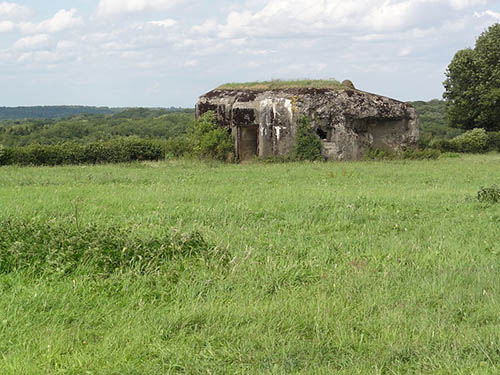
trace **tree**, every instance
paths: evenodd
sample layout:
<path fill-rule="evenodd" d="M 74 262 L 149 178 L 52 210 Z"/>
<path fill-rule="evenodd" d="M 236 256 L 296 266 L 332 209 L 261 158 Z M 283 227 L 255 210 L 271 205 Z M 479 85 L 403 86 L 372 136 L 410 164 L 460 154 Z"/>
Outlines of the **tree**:
<path fill-rule="evenodd" d="M 446 101 L 448 117 L 451 126 L 465 129 L 482 128 L 488 131 L 500 131 L 500 23 L 491 26 L 478 37 L 474 49 L 465 49 L 457 52 L 448 67 L 446 73 L 446 79 L 443 84 L 445 89 L 443 96 Z"/>

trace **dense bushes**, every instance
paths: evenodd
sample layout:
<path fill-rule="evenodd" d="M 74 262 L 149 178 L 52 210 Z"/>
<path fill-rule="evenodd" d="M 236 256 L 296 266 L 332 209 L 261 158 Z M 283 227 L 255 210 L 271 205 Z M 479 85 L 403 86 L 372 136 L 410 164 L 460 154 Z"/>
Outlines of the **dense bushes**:
<path fill-rule="evenodd" d="M 487 132 L 483 129 L 473 129 L 450 140 L 451 145 L 455 149 L 451 151 L 457 151 L 471 153 L 479 153 L 485 151 L 488 137 Z"/>
<path fill-rule="evenodd" d="M 232 159 L 235 153 L 234 146 L 234 140 L 228 130 L 221 127 L 217 124 L 215 114 L 210 111 L 204 114 L 196 121 L 188 132 L 188 138 L 191 145 L 192 155 L 204 159 L 213 159 L 225 161 Z"/>
<path fill-rule="evenodd" d="M 437 149 L 446 152 L 480 153 L 490 151 L 500 151 L 500 132 L 491 132 L 487 133 L 484 129 L 477 128 L 466 132 L 452 139 L 436 139 L 429 144 L 429 148 Z"/>
<path fill-rule="evenodd" d="M 71 142 L 55 145 L 43 145 L 35 144 L 23 147 L 3 148 L 0 152 L 0 165 L 16 164 L 21 165 L 47 165 L 80 164 L 112 163 L 138 161 L 143 160 L 159 160 L 164 158 L 164 143 L 158 141 L 142 139 L 134 137 L 127 138 L 116 138 L 112 140 L 82 144 Z"/>
<path fill-rule="evenodd" d="M 191 143 L 186 136 L 179 136 L 170 138 L 165 141 L 165 158 L 177 158 L 186 156 L 191 154 L 192 148 Z"/>
<path fill-rule="evenodd" d="M 489 132 L 486 146 L 487 151 L 499 151 L 500 153 L 500 132 Z"/>
<path fill-rule="evenodd" d="M 296 142 L 295 147 L 292 153 L 292 158 L 296 160 L 322 160 L 322 144 L 321 140 L 317 137 L 310 125 L 310 120 L 307 116 L 303 116 L 298 120 L 297 125 Z"/>
<path fill-rule="evenodd" d="M 6 164 L 6 163 L 8 156 L 8 150 L 6 150 L 4 146 L 0 144 L 0 166 Z"/>

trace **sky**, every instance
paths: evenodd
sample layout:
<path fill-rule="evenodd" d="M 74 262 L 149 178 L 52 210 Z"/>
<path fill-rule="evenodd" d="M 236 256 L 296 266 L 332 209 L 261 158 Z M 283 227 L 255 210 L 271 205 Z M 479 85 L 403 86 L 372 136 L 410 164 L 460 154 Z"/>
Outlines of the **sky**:
<path fill-rule="evenodd" d="M 357 88 L 402 100 L 428 100 L 442 96 L 446 68 L 456 51 L 473 46 L 477 37 L 489 26 L 500 21 L 500 0 L 190 0 L 0 0 L 0 106 L 43 105 L 90 105 L 120 107 L 144 106 L 151 107 L 193 107 L 199 96 L 223 83 L 301 78 L 351 80 Z"/>

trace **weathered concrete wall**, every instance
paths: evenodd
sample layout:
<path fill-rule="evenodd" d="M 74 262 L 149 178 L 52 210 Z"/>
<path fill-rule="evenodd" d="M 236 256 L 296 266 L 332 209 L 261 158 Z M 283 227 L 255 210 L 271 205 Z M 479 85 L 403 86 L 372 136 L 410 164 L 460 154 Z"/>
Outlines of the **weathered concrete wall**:
<path fill-rule="evenodd" d="M 295 143 L 296 125 L 298 119 L 305 114 L 312 119 L 311 125 L 324 143 L 324 156 L 329 159 L 338 160 L 355 160 L 361 158 L 369 147 L 388 149 L 395 149 L 415 145 L 418 140 L 418 122 L 415 109 L 407 103 L 353 89 L 342 90 L 298 88 L 290 89 L 258 91 L 254 90 L 213 90 L 199 98 L 196 108 L 196 115 L 199 116 L 208 111 L 214 111 L 221 126 L 232 129 L 236 139 L 236 146 L 239 157 L 243 159 L 251 157 L 250 149 L 255 149 L 255 154 L 261 157 L 287 154 L 292 150 Z M 257 129 L 257 136 L 253 135 L 255 130 L 244 129 L 248 127 Z"/>

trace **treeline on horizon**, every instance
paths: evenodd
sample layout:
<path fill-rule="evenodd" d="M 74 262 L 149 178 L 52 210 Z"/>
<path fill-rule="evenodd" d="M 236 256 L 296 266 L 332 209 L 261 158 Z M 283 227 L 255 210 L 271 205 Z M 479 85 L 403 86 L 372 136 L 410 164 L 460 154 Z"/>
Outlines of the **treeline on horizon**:
<path fill-rule="evenodd" d="M 67 142 L 85 143 L 108 140 L 119 137 L 128 137 L 133 136 L 148 139 L 167 139 L 183 135 L 194 120 L 194 109 L 171 108 L 167 109 L 132 108 L 130 109 L 122 109 L 118 112 L 111 114 L 95 114 L 83 113 L 69 117 L 49 119 L 37 118 L 18 120 L 6 120 L 0 121 L 0 145 L 8 147 L 25 146 L 33 144 L 50 145 L 61 144 Z"/>
<path fill-rule="evenodd" d="M 99 114 L 110 115 L 130 109 L 138 109 L 136 108 L 121 107 L 93 106 L 71 105 L 58 105 L 54 106 L 20 106 L 12 107 L 0 106 L 0 120 L 15 120 L 38 119 L 51 119 L 71 117 L 82 114 Z M 173 111 L 182 111 L 183 108 L 170 107 L 170 108 L 162 110 Z"/>
<path fill-rule="evenodd" d="M 86 113 L 89 114 L 113 114 L 122 110 L 119 108 L 100 107 L 92 106 L 65 105 L 61 106 L 27 106 L 5 107 L 0 107 L 0 120 L 11 120 L 34 119 L 44 119 L 68 117 Z"/>
<path fill-rule="evenodd" d="M 118 108 L 74 106 L 55 106 L 39 107 L 20 107 L 12 108 L 0 107 L 0 145 L 11 147 L 35 144 L 50 145 L 71 142 L 86 143 L 107 140 L 117 137 L 128 137 L 133 136 L 150 139 L 167 139 L 184 135 L 194 120 L 194 108 L 163 108 L 159 109 L 143 108 Z M 410 102 L 416 109 L 419 116 L 422 142 L 427 143 L 433 139 L 440 138 L 450 139 L 462 133 L 462 130 L 448 126 L 444 101 L 435 99 L 430 101 L 418 101 Z M 8 120 L 9 113 L 20 117 L 11 116 Z"/>

